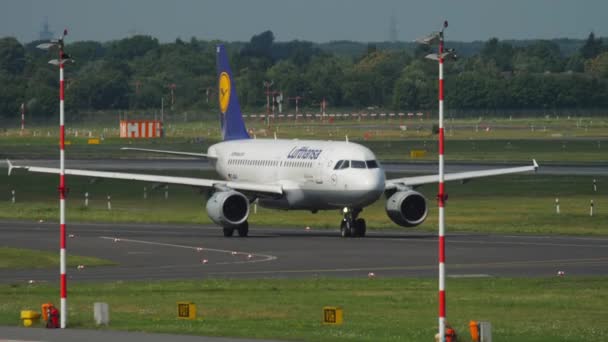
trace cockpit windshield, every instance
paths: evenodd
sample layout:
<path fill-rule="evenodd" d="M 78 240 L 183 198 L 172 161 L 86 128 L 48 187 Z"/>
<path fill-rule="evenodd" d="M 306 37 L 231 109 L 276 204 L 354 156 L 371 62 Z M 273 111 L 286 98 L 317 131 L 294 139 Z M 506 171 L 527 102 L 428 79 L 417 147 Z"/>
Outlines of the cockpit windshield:
<path fill-rule="evenodd" d="M 366 167 L 366 163 L 364 161 L 354 160 L 350 162 L 353 169 L 354 168 L 365 169 Z"/>
<path fill-rule="evenodd" d="M 368 169 L 378 168 L 378 164 L 376 160 L 367 160 L 366 163 Z"/>
<path fill-rule="evenodd" d="M 371 169 L 378 168 L 378 162 L 375 160 L 369 160 L 365 161 L 359 160 L 340 160 L 335 164 L 334 169 L 335 170 L 339 170 L 351 168 L 364 169 Z"/>

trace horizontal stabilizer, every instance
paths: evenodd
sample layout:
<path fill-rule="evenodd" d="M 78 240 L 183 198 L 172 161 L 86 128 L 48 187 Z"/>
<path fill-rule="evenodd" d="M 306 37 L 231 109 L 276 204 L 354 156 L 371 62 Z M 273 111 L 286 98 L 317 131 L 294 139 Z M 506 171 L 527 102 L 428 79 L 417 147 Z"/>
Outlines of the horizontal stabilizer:
<path fill-rule="evenodd" d="M 186 156 L 203 158 L 214 159 L 216 158 L 203 153 L 188 152 L 174 151 L 160 150 L 152 149 L 134 148 L 126 147 L 122 147 L 121 150 L 128 150 L 137 151 L 148 152 L 164 154 L 168 154 Z"/>

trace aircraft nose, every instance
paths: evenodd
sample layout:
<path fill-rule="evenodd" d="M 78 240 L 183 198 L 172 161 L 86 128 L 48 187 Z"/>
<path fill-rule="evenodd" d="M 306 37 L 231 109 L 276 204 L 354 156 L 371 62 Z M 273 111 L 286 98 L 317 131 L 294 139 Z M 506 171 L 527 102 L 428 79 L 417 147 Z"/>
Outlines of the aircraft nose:
<path fill-rule="evenodd" d="M 378 169 L 376 170 L 369 170 L 367 177 L 362 177 L 356 180 L 362 183 L 361 184 L 364 189 L 368 191 L 379 192 L 383 192 L 385 187 L 385 178 L 384 173 Z"/>

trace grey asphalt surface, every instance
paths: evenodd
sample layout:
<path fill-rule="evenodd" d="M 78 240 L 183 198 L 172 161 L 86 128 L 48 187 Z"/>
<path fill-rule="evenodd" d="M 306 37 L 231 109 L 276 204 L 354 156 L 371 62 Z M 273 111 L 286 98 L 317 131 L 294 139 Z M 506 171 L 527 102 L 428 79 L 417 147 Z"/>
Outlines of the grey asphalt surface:
<path fill-rule="evenodd" d="M 381 277 L 437 277 L 437 240 L 434 234 L 404 230 L 387 232 L 370 232 L 367 238 L 341 238 L 338 231 L 295 229 L 252 227 L 249 238 L 224 238 L 219 227 L 190 225 L 117 224 L 84 224 L 68 223 L 68 233 L 74 236 L 67 240 L 68 254 L 94 256 L 115 261 L 120 266 L 74 268 L 68 269 L 68 278 L 73 281 L 139 280 L 146 279 L 265 278 L 280 278 L 332 276 L 357 278 L 366 277 L 370 271 Z M 552 236 L 535 236 L 468 234 L 452 234 L 447 236 L 447 274 L 452 277 L 512 276 L 519 277 L 552 276 L 561 270 L 570 275 L 608 275 L 608 238 Z M 4 246 L 58 251 L 58 223 L 16 222 L 0 222 L 0 235 Z M 0 283 L 39 282 L 56 282 L 58 278 L 57 269 L 40 269 L 36 270 L 0 270 Z"/>
<path fill-rule="evenodd" d="M 123 159 L 87 160 L 66 160 L 66 167 L 71 168 L 93 169 L 98 170 L 140 170 L 153 171 L 202 170 L 207 171 L 212 169 L 207 161 L 194 159 L 174 158 L 176 159 Z M 545 165 L 541 164 L 537 174 L 546 175 L 575 175 L 608 176 L 608 165 L 604 164 L 590 165 Z M 386 172 L 393 172 L 419 174 L 431 174 L 437 172 L 437 162 L 423 162 L 421 163 L 384 163 L 383 166 Z M 515 166 L 527 165 L 526 163 L 511 164 L 446 162 L 446 172 L 461 172 Z M 17 160 L 11 161 L 16 165 L 24 165 L 50 167 L 58 167 L 58 160 L 35 160 Z M 6 167 L 6 163 L 3 159 L 0 163 L 0 167 Z M 527 164 L 532 164 L 532 160 Z"/>
<path fill-rule="evenodd" d="M 85 342 L 106 342 L 111 341 L 116 342 L 121 341 L 144 342 L 165 342 L 169 341 L 176 342 L 263 342 L 273 342 L 269 340 L 221 338 L 197 336 L 161 334 L 155 334 L 136 332 L 127 332 L 104 330 L 62 329 L 27 328 L 13 327 L 4 327 L 0 326 L 0 342 Z"/>
<path fill-rule="evenodd" d="M 224 238 L 219 227 L 188 225 L 115 224 L 84 224 L 68 223 L 68 254 L 94 256 L 116 261 L 119 266 L 71 268 L 67 271 L 69 283 L 95 281 L 128 280 L 231 278 L 298 278 L 328 276 L 363 278 L 373 271 L 377 277 L 437 277 L 436 235 L 412 231 L 372 232 L 365 238 L 341 238 L 337 231 L 294 229 L 273 229 L 252 226 L 249 238 Z M 555 276 L 558 271 L 564 271 L 566 275 L 608 275 L 608 238 L 469 234 L 449 234 L 447 238 L 447 277 L 484 277 L 509 276 L 522 277 Z M 0 327 L 0 342 L 46 341 L 51 342 L 161 341 L 247 342 L 255 340 L 78 329 L 55 330 L 9 327 Z M 4 246 L 38 249 L 58 252 L 58 224 L 42 222 L 0 221 L 0 238 Z M 58 282 L 58 268 L 34 270 L 0 270 L 0 283 Z"/>

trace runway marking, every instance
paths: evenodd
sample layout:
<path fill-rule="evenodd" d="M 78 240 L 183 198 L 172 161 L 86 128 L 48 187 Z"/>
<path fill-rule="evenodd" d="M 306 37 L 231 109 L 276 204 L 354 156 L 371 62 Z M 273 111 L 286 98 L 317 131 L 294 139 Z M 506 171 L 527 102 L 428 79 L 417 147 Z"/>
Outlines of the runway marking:
<path fill-rule="evenodd" d="M 525 238 L 534 239 L 570 239 L 577 240 L 598 241 L 608 241 L 608 239 L 607 238 L 597 237 L 592 237 L 570 236 L 530 236 L 510 235 L 503 235 L 504 237 L 522 239 L 527 239 Z"/>
<path fill-rule="evenodd" d="M 495 267 L 504 268 L 521 267 L 523 268 L 531 266 L 544 265 L 546 264 L 554 266 L 591 265 L 599 264 L 603 265 L 608 263 L 608 258 L 592 258 L 588 259 L 564 259 L 548 260 L 526 261 L 503 262 L 487 263 L 459 264 L 450 264 L 449 269 L 462 269 L 478 267 Z M 405 266 L 373 267 L 351 268 L 319 269 L 297 270 L 280 270 L 258 271 L 238 271 L 216 272 L 210 272 L 210 274 L 246 274 L 250 275 L 259 274 L 286 273 L 286 274 L 309 273 L 330 273 L 334 272 L 341 273 L 353 272 L 386 271 L 409 271 L 432 270 L 436 269 L 437 265 Z"/>
<path fill-rule="evenodd" d="M 457 274 L 449 275 L 448 273 L 447 277 L 450 278 L 482 278 L 491 277 L 491 275 L 487 274 Z"/>
<path fill-rule="evenodd" d="M 259 257 L 262 259 L 258 259 L 252 258 L 251 260 L 241 261 L 229 262 L 213 263 L 218 265 L 225 264 L 236 264 L 253 263 L 257 263 L 271 261 L 278 259 L 276 256 L 263 254 L 240 252 L 232 250 L 228 250 L 209 248 L 194 246 L 182 245 L 158 242 L 120 238 L 120 242 L 126 242 L 143 244 L 150 245 L 169 247 L 195 250 L 207 251 L 211 252 L 226 253 L 243 256 L 251 255 L 253 257 Z M 100 238 L 106 240 L 113 240 L 116 238 L 112 237 L 101 236 Z"/>
<path fill-rule="evenodd" d="M 607 244 L 587 244 L 565 243 L 526 242 L 504 241 L 482 240 L 459 240 L 463 237 L 460 235 L 447 235 L 447 239 L 452 243 L 475 244 L 522 245 L 521 246 L 529 245 L 551 247 L 568 247 L 591 248 L 608 248 Z M 436 243 L 436 238 L 430 239 L 418 239 L 416 235 L 403 235 L 403 237 L 385 238 L 377 236 L 389 235 L 391 234 L 379 234 L 374 232 L 369 236 L 365 240 L 385 241 L 418 242 Z M 162 231 L 158 229 L 146 229 L 136 230 L 124 229 L 126 230 L 119 230 L 123 233 L 145 233 L 151 235 L 157 234 L 179 236 L 188 234 L 182 231 Z M 284 231 L 267 229 L 262 229 L 255 230 L 259 233 L 269 236 L 279 235 L 285 233 L 294 232 L 288 228 Z M 523 239 L 552 239 L 557 237 L 542 237 L 538 236 L 534 237 L 505 235 L 504 237 Z M 587 241 L 591 241 L 606 242 L 608 239 L 596 238 L 572 237 L 572 239 Z M 86 233 L 111 233 L 116 231 L 111 229 L 96 229 L 92 230 L 87 230 Z M 216 227 L 201 227 L 196 230 L 216 230 Z M 26 229 L 21 230 L 34 231 L 39 231 L 40 228 Z M 187 226 L 179 228 L 194 229 L 196 228 Z M 99 224 L 86 224 L 92 226 L 96 226 Z M 324 236 L 311 236 L 311 238 L 316 237 L 326 237 Z M 283 236 L 289 238 L 289 233 Z M 193 232 L 192 235 L 197 235 Z"/>
<path fill-rule="evenodd" d="M 448 235 L 445 240 L 451 243 L 472 244 L 481 244 L 485 245 L 489 244 L 508 245 L 519 245 L 524 246 L 528 245 L 548 247 L 569 247 L 592 248 L 608 248 L 608 245 L 590 244 L 555 243 L 531 242 L 498 241 L 484 240 L 460 240 L 452 238 Z M 404 237 L 402 238 L 392 238 L 388 239 L 382 238 L 368 238 L 366 239 L 387 241 L 388 240 L 406 242 L 417 242 L 437 243 L 436 239 L 431 240 L 415 239 L 408 237 Z"/>
<path fill-rule="evenodd" d="M 126 224 L 111 224 L 115 227 L 131 227 L 137 229 L 131 229 L 121 230 L 121 232 L 136 233 L 159 233 L 175 235 L 181 235 L 185 233 L 181 231 L 162 230 L 166 228 L 175 230 L 176 226 L 172 225 L 136 223 L 130 223 Z M 365 239 L 388 241 L 392 240 L 399 241 L 403 240 L 415 242 L 422 241 L 436 243 L 436 239 L 427 240 L 423 239 L 417 239 L 418 236 L 427 237 L 427 235 L 421 235 L 409 233 L 402 233 L 404 237 L 384 238 L 381 236 L 400 234 L 402 232 L 393 232 L 371 231 L 369 236 Z M 566 237 L 562 236 L 553 236 L 497 235 L 503 237 L 521 239 L 566 239 L 608 242 L 608 238 L 598 237 L 571 236 Z M 566 243 L 548 243 L 520 242 L 519 244 L 525 244 L 546 246 L 565 247 L 581 247 L 604 248 L 608 247 L 608 245 L 585 245 Z M 457 240 L 464 235 L 457 233 L 452 235 L 445 236 L 453 242 L 462 243 L 480 243 L 484 244 L 488 243 L 503 244 L 518 244 L 514 242 L 483 240 L 474 241 L 466 240 Z M 254 228 L 256 232 L 264 233 L 273 235 L 287 233 L 284 237 L 290 237 L 288 233 L 299 232 L 301 230 L 291 229 Z M 219 230 L 219 227 L 208 225 L 178 225 L 177 229 L 208 230 Z M 40 223 L 36 222 L 6 221 L 2 223 L 9 223 L 19 226 L 35 224 L 41 226 L 54 228 L 57 222 L 48 222 Z M 75 226 L 107 227 L 110 223 L 79 223 L 72 226 Z M 96 229 L 85 231 L 88 233 L 100 233 L 115 232 L 115 229 Z M 41 227 L 29 228 L 21 229 L 23 230 L 38 231 Z M 332 233 L 332 230 L 314 230 L 317 232 L 328 233 Z M 480 237 L 478 233 L 473 235 Z"/>

